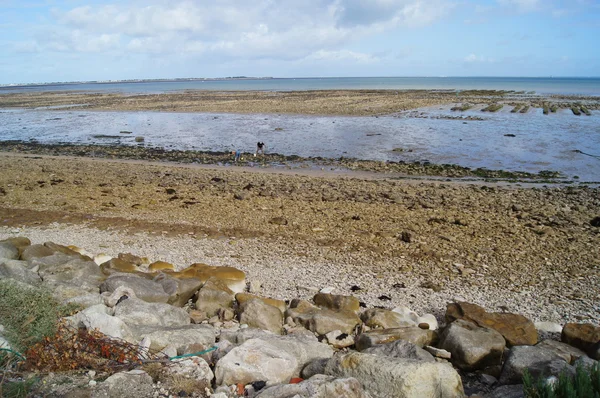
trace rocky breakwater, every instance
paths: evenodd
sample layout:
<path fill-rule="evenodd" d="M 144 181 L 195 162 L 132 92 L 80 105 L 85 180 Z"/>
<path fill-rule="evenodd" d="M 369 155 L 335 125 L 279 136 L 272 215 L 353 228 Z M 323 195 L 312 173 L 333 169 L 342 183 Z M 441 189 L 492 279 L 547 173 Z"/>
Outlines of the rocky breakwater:
<path fill-rule="evenodd" d="M 432 314 L 419 315 L 408 308 L 365 308 L 356 297 L 320 292 L 310 301 L 295 299 L 288 302 L 260 295 L 260 283 L 246 283 L 246 275 L 238 269 L 197 263 L 181 269 L 162 261 L 153 261 L 128 253 L 121 253 L 118 257 L 94 256 L 78 248 L 51 243 L 33 244 L 27 238 L 15 237 L 0 242 L 0 283 L 13 283 L 23 292 L 42 288 L 49 289 L 58 303 L 78 303 L 79 311 L 63 320 L 69 327 L 102 333 L 106 340 L 135 347 L 135 361 L 112 372 L 96 373 L 91 364 L 77 375 L 70 371 L 70 383 L 40 383 L 38 393 L 65 395 L 83 391 L 90 396 L 194 396 L 219 398 L 238 397 L 405 397 L 522 396 L 522 376 L 527 369 L 533 376 L 552 377 L 564 372 L 574 374 L 576 366 L 593 366 L 600 358 L 600 327 L 591 324 L 535 325 L 522 315 L 508 313 L 491 313 L 473 303 L 448 303 L 443 327 Z M 561 331 L 560 340 L 538 339 L 547 332 Z M 4 338 L 0 344 L 9 349 L 11 342 Z"/>

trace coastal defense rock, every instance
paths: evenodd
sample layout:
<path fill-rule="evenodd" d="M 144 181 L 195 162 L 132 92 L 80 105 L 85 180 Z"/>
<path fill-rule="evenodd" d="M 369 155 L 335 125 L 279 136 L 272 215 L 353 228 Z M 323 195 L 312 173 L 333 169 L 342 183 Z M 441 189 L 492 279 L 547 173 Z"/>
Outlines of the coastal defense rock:
<path fill-rule="evenodd" d="M 0 258 L 0 279 L 7 278 L 14 279 L 20 282 L 26 283 L 32 285 L 41 284 L 42 280 L 38 274 L 38 273 L 28 269 L 28 262 L 24 261 L 3 259 Z"/>
<path fill-rule="evenodd" d="M 552 351 L 538 346 L 514 346 L 511 350 L 503 366 L 501 375 L 499 380 L 500 384 L 517 384 L 522 383 L 522 377 L 526 368 L 534 378 L 538 378 L 542 374 L 546 376 L 551 375 L 559 376 L 561 370 L 570 365 L 559 355 Z"/>
<path fill-rule="evenodd" d="M 260 391 L 256 398 L 279 398 L 284 397 L 307 398 L 328 398 L 332 397 L 341 398 L 368 398 L 371 396 L 364 392 L 362 386 L 358 380 L 354 378 L 336 378 L 332 376 L 320 375 L 316 375 L 297 384 L 287 384 L 268 387 Z"/>
<path fill-rule="evenodd" d="M 118 258 L 111 258 L 111 259 L 101 264 L 100 263 L 100 268 L 105 275 L 110 275 L 114 273 L 130 273 L 137 272 L 138 268 L 135 264 L 122 260 Z"/>
<path fill-rule="evenodd" d="M 587 356 L 585 352 L 579 349 L 568 344 L 553 340 L 548 339 L 541 342 L 536 345 L 538 347 L 547 349 L 553 351 L 557 354 L 561 356 L 564 360 L 570 364 L 572 364 L 579 358 Z"/>
<path fill-rule="evenodd" d="M 34 244 L 36 245 L 31 245 L 25 248 L 21 254 L 21 260 L 27 261 L 38 258 L 43 257 L 51 256 L 55 252 L 42 244 Z"/>
<path fill-rule="evenodd" d="M 31 260 L 31 264 L 39 267 L 38 273 L 43 280 L 43 284 L 52 289 L 59 285 L 68 285 L 74 288 L 74 290 L 80 292 L 75 295 L 83 295 L 85 292 L 90 293 L 97 293 L 99 286 L 105 277 L 93 261 L 84 259 L 79 257 L 72 257 L 61 254 L 55 254 L 53 256 L 35 260 Z M 51 258 L 58 259 L 60 263 L 66 259 L 67 261 L 60 264 L 51 264 L 44 261 Z"/>
<path fill-rule="evenodd" d="M 208 317 L 211 317 L 218 314 L 219 310 L 223 308 L 230 308 L 233 306 L 234 298 L 234 292 L 229 288 L 225 282 L 215 277 L 211 277 L 203 286 L 198 293 L 195 305 L 197 310 L 206 313 Z"/>
<path fill-rule="evenodd" d="M 0 242 L 0 259 L 14 260 L 18 260 L 19 258 L 19 251 L 18 249 L 13 243 L 4 241 L 6 242 Z"/>
<path fill-rule="evenodd" d="M 422 348 L 414 344 L 404 340 L 397 340 L 391 343 L 376 345 L 362 351 L 363 353 L 399 358 L 409 359 L 427 362 L 436 362 L 433 356 Z"/>
<path fill-rule="evenodd" d="M 148 266 L 148 270 L 151 272 L 161 271 L 165 270 L 169 270 L 174 271 L 174 265 L 170 263 L 162 261 L 157 261 L 152 263 Z"/>
<path fill-rule="evenodd" d="M 215 344 L 216 336 L 215 329 L 209 325 L 202 325 L 191 324 L 180 326 L 142 326 L 132 327 L 135 338 L 139 341 L 147 337 L 150 341 L 150 349 L 160 351 L 166 347 L 170 346 L 176 349 L 178 355 L 201 351 L 205 349 L 209 348 Z M 189 348 L 193 348 L 193 351 L 186 352 Z"/>
<path fill-rule="evenodd" d="M 152 397 L 154 392 L 153 379 L 145 372 L 137 369 L 126 372 L 117 373 L 109 377 L 95 388 L 94 392 L 94 396 L 106 396 L 110 398 L 131 397 Z"/>
<path fill-rule="evenodd" d="M 389 310 L 374 308 L 367 310 L 361 314 L 361 318 L 366 325 L 372 328 L 390 329 L 393 328 L 412 327 L 417 326 L 414 321 L 406 319 L 402 314 Z"/>
<path fill-rule="evenodd" d="M 132 290 L 137 298 L 148 302 L 159 303 L 167 303 L 169 299 L 169 295 L 164 290 L 161 284 L 137 275 L 129 274 L 115 274 L 109 276 L 100 286 L 100 292 L 107 292 L 112 293 L 120 287 L 124 287 Z"/>
<path fill-rule="evenodd" d="M 25 248 L 31 245 L 31 240 L 25 237 L 12 237 L 0 241 L 0 242 L 9 243 L 16 247 L 19 251 L 19 254 L 23 252 Z"/>
<path fill-rule="evenodd" d="M 393 309 L 392 311 L 402 315 L 407 322 L 412 321 L 415 326 L 426 324 L 428 325 L 428 329 L 433 330 L 438 330 L 438 324 L 437 320 L 434 315 L 430 314 L 424 314 L 420 316 L 415 312 L 404 306 L 400 306 Z"/>
<path fill-rule="evenodd" d="M 567 323 L 562 330 L 561 339 L 562 341 L 568 344 L 581 349 L 594 359 L 600 359 L 600 327 L 591 324 L 581 323 Z"/>
<path fill-rule="evenodd" d="M 325 335 L 332 331 L 338 330 L 344 333 L 349 334 L 353 333 L 354 328 L 361 323 L 360 318 L 352 311 L 335 311 L 326 309 L 322 309 L 300 301 L 296 303 L 292 303 L 286 313 L 286 318 L 290 316 L 296 324 L 304 326 L 307 329 L 320 335 Z"/>
<path fill-rule="evenodd" d="M 456 320 L 441 333 L 439 347 L 444 349 L 450 352 L 453 364 L 464 370 L 470 371 L 480 369 L 487 367 L 500 365 L 505 346 L 505 341 L 501 334 L 492 329 L 482 328 L 470 322 L 462 320 Z"/>
<path fill-rule="evenodd" d="M 351 296 L 340 295 L 336 295 L 323 293 L 319 293 L 314 296 L 313 300 L 315 304 L 319 307 L 328 309 L 336 311 L 349 311 L 358 312 L 360 308 L 360 304 L 359 300 L 355 297 Z"/>
<path fill-rule="evenodd" d="M 102 304 L 89 307 L 84 310 L 79 312 L 73 316 L 68 318 L 77 327 L 84 327 L 89 330 L 95 329 L 108 336 L 119 339 L 123 339 L 130 342 L 134 342 L 135 340 L 131 329 L 120 318 L 109 315 L 110 309 Z"/>
<path fill-rule="evenodd" d="M 420 347 L 430 345 L 434 345 L 438 340 L 438 334 L 434 331 L 421 329 L 417 327 L 408 327 L 404 328 L 378 329 L 365 332 L 359 335 L 355 340 L 356 350 L 361 351 L 376 345 L 389 343 L 398 340 L 404 340 L 412 343 Z"/>
<path fill-rule="evenodd" d="M 165 292 L 169 297 L 167 303 L 179 307 L 183 307 L 200 289 L 203 283 L 197 278 L 175 278 L 166 273 L 160 272 L 153 278 L 153 281 L 160 284 Z"/>
<path fill-rule="evenodd" d="M 51 250 L 55 253 L 61 253 L 72 257 L 79 258 L 86 261 L 93 261 L 90 257 L 80 254 L 79 252 L 72 249 L 67 246 L 61 245 L 51 242 L 44 242 L 44 246 Z"/>
<path fill-rule="evenodd" d="M 163 303 L 152 303 L 146 302 L 137 298 L 129 298 L 116 305 L 114 315 L 122 320 L 129 325 L 150 326 L 181 326 L 190 324 L 190 320 L 189 316 L 185 310 Z"/>
<path fill-rule="evenodd" d="M 200 382 L 208 388 L 211 384 L 212 380 L 214 376 L 207 362 L 202 358 L 196 356 L 196 357 L 185 358 L 173 360 L 171 364 L 164 368 L 164 382 L 168 385 L 174 381 L 182 378 L 185 379 Z"/>
<path fill-rule="evenodd" d="M 286 310 L 286 305 L 285 301 L 270 298 L 266 298 L 251 294 L 247 293 L 238 293 L 234 296 L 239 305 L 243 305 L 247 301 L 256 299 L 260 300 L 266 304 L 273 306 L 279 309 L 283 314 Z"/>
<path fill-rule="evenodd" d="M 496 330 L 503 336 L 509 346 L 522 345 L 535 345 L 537 342 L 537 331 L 533 323 L 528 319 L 521 315 L 509 313 L 488 313 L 481 307 L 474 304 L 463 302 L 451 303 L 447 305 L 447 309 L 445 317 L 448 324 L 458 319 L 463 319 L 467 321 L 472 322 L 480 326 Z"/>
<path fill-rule="evenodd" d="M 257 328 L 270 331 L 277 334 L 281 334 L 283 325 L 283 313 L 278 308 L 268 304 L 258 299 L 251 299 L 253 300 L 245 301 L 240 307 L 240 315 L 239 319 L 241 324 L 246 324 L 250 327 Z"/>
<path fill-rule="evenodd" d="M 248 384 L 255 381 L 265 381 L 268 385 L 282 383 L 287 383 L 293 375 L 294 369 L 298 366 L 298 362 L 295 357 L 264 340 L 256 339 L 252 339 L 239 346 L 234 348 L 222 358 L 218 362 L 215 369 L 216 385 Z"/>
<path fill-rule="evenodd" d="M 372 396 L 383 397 L 464 397 L 464 393 L 461 378 L 449 363 L 423 362 L 354 352 L 349 354 L 338 355 L 329 360 L 325 369 L 326 374 L 338 377 L 352 377 L 357 379 Z"/>
<path fill-rule="evenodd" d="M 240 293 L 243 292 L 246 286 L 245 273 L 242 271 L 233 267 L 218 267 L 200 263 L 196 263 L 181 271 L 173 274 L 173 276 L 177 277 L 181 276 L 186 277 L 195 277 L 204 282 L 213 277 L 222 281 L 226 284 L 229 289 L 236 293 Z"/>
<path fill-rule="evenodd" d="M 119 253 L 117 257 L 118 259 L 136 266 L 139 266 L 143 264 L 148 264 L 147 259 L 139 257 L 139 256 L 129 253 Z"/>

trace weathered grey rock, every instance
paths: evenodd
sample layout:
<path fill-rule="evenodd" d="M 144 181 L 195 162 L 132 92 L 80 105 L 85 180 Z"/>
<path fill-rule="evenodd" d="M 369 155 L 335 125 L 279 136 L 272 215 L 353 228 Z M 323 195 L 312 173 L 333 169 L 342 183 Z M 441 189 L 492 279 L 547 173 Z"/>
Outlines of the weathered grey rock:
<path fill-rule="evenodd" d="M 338 377 L 354 377 L 362 384 L 364 389 L 374 396 L 385 397 L 464 397 L 464 393 L 461 378 L 451 365 L 447 363 L 417 361 L 353 352 L 346 354 L 334 356 L 328 363 L 325 370 L 326 374 Z"/>
<path fill-rule="evenodd" d="M 439 347 L 451 352 L 451 359 L 453 364 L 461 369 L 471 371 L 501 364 L 503 354 L 506 344 L 502 335 L 498 332 L 492 329 L 484 328 L 478 326 L 473 323 L 459 319 L 450 324 L 440 335 L 440 340 Z"/>
<path fill-rule="evenodd" d="M 526 368 L 532 376 L 536 378 L 543 374 L 548 375 L 546 372 L 552 361 L 562 361 L 565 367 L 569 365 L 562 357 L 551 350 L 535 346 L 516 346 L 511 348 L 510 352 L 503 366 L 502 372 L 499 380 L 500 384 L 518 384 L 522 382 L 522 376 Z"/>
<path fill-rule="evenodd" d="M 362 351 L 363 353 L 398 358 L 409 359 L 427 362 L 435 362 L 434 357 L 428 352 L 414 344 L 404 340 L 397 340 L 390 343 L 377 345 L 366 349 Z"/>
<path fill-rule="evenodd" d="M 340 398 L 366 398 L 371 397 L 365 393 L 359 381 L 353 378 L 336 378 L 332 376 L 316 375 L 307 380 L 303 381 L 297 384 L 291 384 L 279 385 L 268 387 L 260 391 L 256 398 L 329 398 L 333 397 Z"/>
<path fill-rule="evenodd" d="M 349 311 L 358 312 L 360 308 L 360 304 L 359 300 L 355 297 L 351 296 L 340 295 L 336 295 L 323 293 L 319 293 L 314 296 L 313 300 L 316 305 L 320 307 L 336 311 Z"/>
<path fill-rule="evenodd" d="M 146 338 L 150 339 L 150 349 L 159 351 L 168 346 L 174 347 L 177 351 L 177 355 L 181 355 L 201 351 L 210 348 L 215 344 L 216 336 L 216 331 L 212 326 L 206 325 L 188 324 L 190 325 L 164 327 L 166 326 L 135 326 L 131 328 L 134 335 L 138 341 Z M 196 348 L 193 350 L 188 352 L 187 348 Z"/>
<path fill-rule="evenodd" d="M 387 329 L 405 327 L 412 327 L 417 326 L 414 321 L 406 319 L 406 317 L 402 314 L 389 310 L 373 308 L 367 310 L 361 314 L 361 318 L 366 325 L 372 328 L 376 328 Z"/>
<path fill-rule="evenodd" d="M 153 281 L 159 283 L 163 288 L 163 289 L 169 296 L 167 303 L 179 307 L 183 307 L 199 290 L 204 283 L 198 278 L 174 278 L 160 271 L 157 276 L 153 278 Z"/>
<path fill-rule="evenodd" d="M 83 308 L 88 308 L 95 305 L 104 304 L 104 300 L 103 300 L 101 295 L 97 293 L 91 293 L 86 295 L 76 296 L 63 301 L 66 304 L 76 304 Z"/>
<path fill-rule="evenodd" d="M 190 324 L 190 318 L 186 311 L 180 308 L 174 307 L 164 303 L 149 303 L 136 298 L 129 298 L 116 305 L 114 315 L 122 320 L 129 325 L 150 326 L 182 326 Z"/>
<path fill-rule="evenodd" d="M 299 303 L 292 302 L 289 309 L 286 312 L 286 317 L 291 317 L 296 324 L 304 326 L 307 329 L 320 335 L 325 335 L 330 332 L 336 330 L 349 334 L 353 333 L 355 327 L 361 323 L 360 318 L 352 311 L 335 311 L 326 309 L 322 309 L 314 306 L 309 306 L 304 303 L 298 302 Z"/>
<path fill-rule="evenodd" d="M 430 346 L 424 346 L 423 349 L 430 353 L 432 355 L 437 358 L 440 358 L 450 360 L 452 356 L 450 352 L 446 350 L 443 349 Z"/>
<path fill-rule="evenodd" d="M 89 330 L 96 329 L 105 335 L 131 342 L 135 342 L 136 341 L 130 328 L 120 319 L 111 315 L 111 309 L 102 304 L 98 304 L 87 308 L 70 317 L 67 318 L 75 327 L 84 327 Z"/>
<path fill-rule="evenodd" d="M 405 328 L 379 329 L 367 331 L 361 334 L 355 339 L 356 349 L 360 351 L 375 345 L 389 343 L 398 340 L 406 340 L 418 346 L 422 347 L 426 345 L 435 345 L 438 340 L 438 336 L 436 332 L 431 330 L 424 330 L 417 327 L 407 327 Z"/>
<path fill-rule="evenodd" d="M 236 345 L 240 345 L 247 341 L 251 339 L 265 339 L 269 340 L 278 337 L 278 336 L 271 332 L 260 329 L 248 328 L 233 330 L 222 329 L 219 338 L 220 341 L 226 340 Z M 314 341 L 318 341 L 314 336 L 313 334 Z"/>
<path fill-rule="evenodd" d="M 161 284 L 140 276 L 132 274 L 115 273 L 110 275 L 100 286 L 100 291 L 111 293 L 121 287 L 129 288 L 134 292 L 136 297 L 147 302 L 158 303 L 167 303 L 169 299 L 169 295 L 164 290 Z"/>
<path fill-rule="evenodd" d="M 579 348 L 587 353 L 592 359 L 600 359 L 600 327 L 598 326 L 586 323 L 568 323 L 563 328 L 561 336 L 561 340 L 566 343 L 575 347 Z"/>
<path fill-rule="evenodd" d="M 593 359 L 586 356 L 583 356 L 574 361 L 575 362 L 571 365 L 575 368 L 580 367 L 580 366 L 585 368 L 588 369 L 598 364 L 598 361 Z"/>
<path fill-rule="evenodd" d="M 572 364 L 581 357 L 587 356 L 585 352 L 577 348 L 561 342 L 554 340 L 548 340 L 544 340 L 536 345 L 538 347 L 547 349 L 553 351 L 560 356 L 567 362 L 570 364 Z"/>
<path fill-rule="evenodd" d="M 105 277 L 94 262 L 77 257 L 72 257 L 65 263 L 53 265 L 40 263 L 43 260 L 33 260 L 32 264 L 39 264 L 39 275 L 42 277 L 44 285 L 51 289 L 55 288 L 56 285 L 63 285 L 68 284 L 82 292 L 95 293 L 99 293 L 99 286 Z M 59 254 L 53 257 L 57 258 L 60 256 L 64 256 Z M 84 295 L 82 293 L 77 295 Z"/>
<path fill-rule="evenodd" d="M 31 245 L 31 241 L 28 238 L 24 237 L 11 237 L 0 241 L 1 242 L 9 243 L 16 247 L 19 251 L 20 252 L 21 252 L 27 247 Z"/>
<path fill-rule="evenodd" d="M 0 261 L 1 259 L 12 260 L 18 260 L 19 258 L 19 251 L 17 247 L 12 243 L 7 241 L 0 241 Z"/>
<path fill-rule="evenodd" d="M 31 245 L 26 247 L 21 254 L 21 260 L 28 261 L 37 258 L 49 256 L 55 253 L 54 251 L 45 246 L 41 244 Z"/>
<path fill-rule="evenodd" d="M 305 379 L 308 379 L 316 375 L 323 374 L 325 373 L 325 369 L 330 358 L 318 358 L 307 363 L 301 371 L 300 376 Z"/>
<path fill-rule="evenodd" d="M 5 278 L 13 279 L 32 285 L 37 285 L 41 284 L 42 280 L 38 274 L 32 270 L 28 269 L 28 262 L 24 261 L 5 259 L 0 259 L 0 279 Z"/>
<path fill-rule="evenodd" d="M 92 398 L 107 397 L 111 398 L 132 397 L 148 398 L 153 397 L 154 391 L 153 382 L 152 378 L 145 372 L 141 370 L 134 370 L 130 371 L 117 373 L 109 377 L 103 382 L 98 385 L 92 392 Z"/>
<path fill-rule="evenodd" d="M 339 349 L 349 347 L 354 345 L 354 336 L 349 334 L 343 333 L 337 329 L 326 334 L 325 336 L 327 343 L 335 348 Z"/>
<path fill-rule="evenodd" d="M 283 313 L 276 307 L 266 304 L 263 300 L 253 299 L 243 303 L 240 308 L 240 323 L 246 324 L 252 328 L 256 328 L 270 331 L 276 334 L 281 334 L 283 325 Z"/>
<path fill-rule="evenodd" d="M 221 308 L 230 308 L 233 306 L 234 298 L 234 292 L 229 288 L 225 282 L 215 277 L 210 277 L 198 293 L 196 302 L 195 303 L 197 310 L 205 312 L 209 318 L 217 314 Z"/>
<path fill-rule="evenodd" d="M 537 330 L 540 331 L 552 333 L 561 333 L 562 331 L 562 327 L 560 324 L 552 322 L 535 322 L 534 325 Z"/>
<path fill-rule="evenodd" d="M 109 307 L 112 308 L 120 302 L 125 299 L 132 298 L 136 298 L 136 294 L 130 287 L 124 286 L 119 286 L 113 292 L 106 291 L 101 294 L 102 299 L 104 304 Z"/>
<path fill-rule="evenodd" d="M 438 330 L 438 324 L 437 320 L 434 315 L 430 314 L 426 314 L 419 316 L 416 312 L 411 310 L 405 306 L 400 306 L 393 309 L 392 311 L 401 315 L 406 322 L 410 322 L 414 323 L 411 326 L 417 326 L 425 324 L 429 325 L 428 329 L 433 330 Z"/>
<path fill-rule="evenodd" d="M 169 380 L 175 376 L 182 377 L 193 380 L 204 382 L 208 388 L 210 386 L 214 375 L 208 364 L 203 358 L 195 356 L 193 357 L 178 359 L 173 360 L 169 365 L 164 368 L 165 372 L 164 381 L 168 384 Z"/>
<path fill-rule="evenodd" d="M 498 387 L 488 394 L 485 395 L 485 398 L 524 398 L 525 396 L 523 391 L 523 387 L 522 383 L 517 385 L 506 385 Z"/>
<path fill-rule="evenodd" d="M 245 302 L 255 299 L 263 301 L 264 303 L 275 307 L 279 309 L 284 314 L 286 310 L 286 305 L 285 301 L 271 298 L 267 298 L 258 296 L 253 294 L 245 293 L 236 293 L 235 298 L 238 303 L 241 307 Z"/>
<path fill-rule="evenodd" d="M 294 356 L 274 345 L 267 341 L 256 339 L 251 339 L 239 346 L 234 348 L 222 358 L 217 364 L 215 369 L 216 385 L 228 385 L 240 383 L 244 384 L 248 384 L 254 381 L 264 381 L 269 385 L 281 383 L 287 383 L 294 373 L 294 369 L 298 368 L 298 362 Z"/>

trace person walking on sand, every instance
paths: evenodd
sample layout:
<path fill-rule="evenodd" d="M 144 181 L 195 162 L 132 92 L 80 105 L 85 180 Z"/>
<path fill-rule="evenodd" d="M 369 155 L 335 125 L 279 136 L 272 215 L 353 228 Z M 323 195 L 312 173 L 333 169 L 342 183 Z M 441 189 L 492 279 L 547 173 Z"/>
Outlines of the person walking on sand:
<path fill-rule="evenodd" d="M 234 155 L 234 161 L 237 162 L 240 160 L 241 156 L 241 151 L 239 150 L 235 150 L 237 151 L 231 151 L 232 155 Z"/>
<path fill-rule="evenodd" d="M 263 142 L 257 142 L 257 147 L 255 155 L 256 157 L 259 153 L 263 155 L 264 155 L 265 151 L 265 143 Z"/>

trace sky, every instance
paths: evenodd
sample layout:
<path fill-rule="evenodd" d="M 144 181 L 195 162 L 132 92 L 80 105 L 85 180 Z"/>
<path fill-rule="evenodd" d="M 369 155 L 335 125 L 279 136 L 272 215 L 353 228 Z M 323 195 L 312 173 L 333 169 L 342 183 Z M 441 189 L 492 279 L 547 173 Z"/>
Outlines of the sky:
<path fill-rule="evenodd" d="M 0 84 L 134 79 L 244 76 L 267 77 L 400 76 L 600 76 L 600 0 L 234 0 L 188 1 L 168 0 L 0 0 Z"/>

